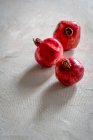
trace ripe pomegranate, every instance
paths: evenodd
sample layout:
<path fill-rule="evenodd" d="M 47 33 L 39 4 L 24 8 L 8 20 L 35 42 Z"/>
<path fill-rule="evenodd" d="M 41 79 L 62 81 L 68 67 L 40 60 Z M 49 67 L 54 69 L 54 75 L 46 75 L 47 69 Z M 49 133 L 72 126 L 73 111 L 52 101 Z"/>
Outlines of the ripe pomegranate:
<path fill-rule="evenodd" d="M 63 58 L 59 60 L 56 64 L 55 71 L 57 79 L 64 85 L 66 86 L 70 86 L 81 80 L 83 76 L 84 72 L 84 68 L 82 64 L 77 60 L 74 58 Z"/>
<path fill-rule="evenodd" d="M 36 40 L 33 39 L 34 42 L 37 47 L 36 51 L 35 52 L 35 58 L 37 62 L 41 65 L 45 67 L 49 67 L 55 64 L 58 60 L 62 58 L 63 52 L 63 48 L 60 42 L 53 38 L 48 38 L 44 40 L 43 41 L 38 38 L 34 39 Z"/>
<path fill-rule="evenodd" d="M 76 22 L 70 21 L 63 21 L 59 22 L 53 34 L 53 37 L 60 41 L 63 46 L 63 48 L 65 51 L 68 50 L 72 49 L 77 47 L 78 44 L 80 39 L 80 27 Z"/>

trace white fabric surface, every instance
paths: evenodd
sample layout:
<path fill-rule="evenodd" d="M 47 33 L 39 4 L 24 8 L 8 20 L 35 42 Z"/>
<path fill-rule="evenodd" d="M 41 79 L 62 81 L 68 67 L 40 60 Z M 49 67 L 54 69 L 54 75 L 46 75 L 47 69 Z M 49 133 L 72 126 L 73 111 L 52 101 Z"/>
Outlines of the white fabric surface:
<path fill-rule="evenodd" d="M 34 0 L 0 0 L 0 140 L 93 140 L 93 1 L 91 0 Z M 56 25 L 60 20 L 73 20 L 78 22 L 81 26 L 81 40 L 79 44 L 77 49 L 64 53 L 65 56 L 73 56 L 83 63 L 85 70 L 85 74 L 83 79 L 77 84 L 73 86 L 65 88 L 59 83 L 55 77 L 54 72 L 54 67 L 48 69 L 42 68 L 38 65 L 34 59 L 34 53 L 36 48 L 33 43 L 32 38 L 38 37 L 42 39 L 47 37 L 51 37 Z"/>

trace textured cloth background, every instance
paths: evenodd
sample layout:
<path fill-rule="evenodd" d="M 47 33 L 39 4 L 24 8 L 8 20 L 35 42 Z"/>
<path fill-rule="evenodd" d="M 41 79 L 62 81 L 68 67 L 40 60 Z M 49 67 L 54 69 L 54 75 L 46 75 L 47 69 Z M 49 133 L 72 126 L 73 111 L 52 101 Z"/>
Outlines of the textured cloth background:
<path fill-rule="evenodd" d="M 38 0 L 0 0 L 0 140 L 93 140 L 93 1 L 91 0 Z M 48 69 L 42 68 L 35 62 L 34 57 L 34 52 L 36 48 L 33 43 L 32 38 L 38 37 L 42 39 L 47 37 L 51 37 L 56 25 L 60 20 L 73 20 L 78 22 L 81 26 L 81 40 L 79 44 L 77 49 L 64 53 L 65 56 L 72 56 L 76 58 L 84 64 L 85 70 L 85 74 L 83 79 L 77 84 L 73 86 L 65 88 L 56 80 L 54 73 L 54 67 Z"/>

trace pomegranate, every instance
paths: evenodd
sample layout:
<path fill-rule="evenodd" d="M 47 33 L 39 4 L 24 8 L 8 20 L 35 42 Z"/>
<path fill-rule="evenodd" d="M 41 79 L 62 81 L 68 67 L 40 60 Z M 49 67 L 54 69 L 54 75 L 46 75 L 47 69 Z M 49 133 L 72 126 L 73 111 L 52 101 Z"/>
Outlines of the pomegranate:
<path fill-rule="evenodd" d="M 55 72 L 57 78 L 62 84 L 66 86 L 70 86 L 76 83 L 82 79 L 84 72 L 84 68 L 82 64 L 77 60 L 74 58 L 67 58 L 65 57 L 61 59 L 56 63 Z"/>
<path fill-rule="evenodd" d="M 37 47 L 36 51 L 35 52 L 35 58 L 37 62 L 41 65 L 45 67 L 49 67 L 55 64 L 56 62 L 62 58 L 63 52 L 63 48 L 60 42 L 53 38 L 48 38 L 44 40 L 43 41 L 38 38 L 34 39 L 36 40 L 33 39 L 34 42 Z"/>
<path fill-rule="evenodd" d="M 60 41 L 63 46 L 63 48 L 65 51 L 68 50 L 75 48 L 76 48 L 80 40 L 80 28 L 79 24 L 75 23 L 77 22 L 69 21 L 62 21 L 60 22 L 59 22 L 53 34 L 53 37 Z"/>

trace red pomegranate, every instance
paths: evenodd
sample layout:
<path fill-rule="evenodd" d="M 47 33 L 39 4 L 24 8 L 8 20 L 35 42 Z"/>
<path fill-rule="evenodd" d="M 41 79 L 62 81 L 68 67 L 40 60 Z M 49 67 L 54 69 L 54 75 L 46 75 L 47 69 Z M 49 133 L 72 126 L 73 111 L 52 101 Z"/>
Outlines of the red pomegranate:
<path fill-rule="evenodd" d="M 64 50 L 69 50 L 77 47 L 78 44 L 80 40 L 80 25 L 75 22 L 71 21 L 63 21 L 59 22 L 53 34 L 53 37 L 57 39 L 57 40 L 61 42 L 62 45 Z"/>
<path fill-rule="evenodd" d="M 57 79 L 64 85 L 66 86 L 70 86 L 76 83 L 82 79 L 84 72 L 84 68 L 82 64 L 77 60 L 74 58 L 63 58 L 59 60 L 56 64 L 55 71 Z"/>
<path fill-rule="evenodd" d="M 43 41 L 37 38 L 34 40 L 33 40 L 35 44 L 37 47 L 35 53 L 35 58 L 37 62 L 41 65 L 45 67 L 49 67 L 53 65 L 59 60 L 62 58 L 63 52 L 63 48 L 60 42 L 53 38 L 48 38 L 44 40 Z"/>

